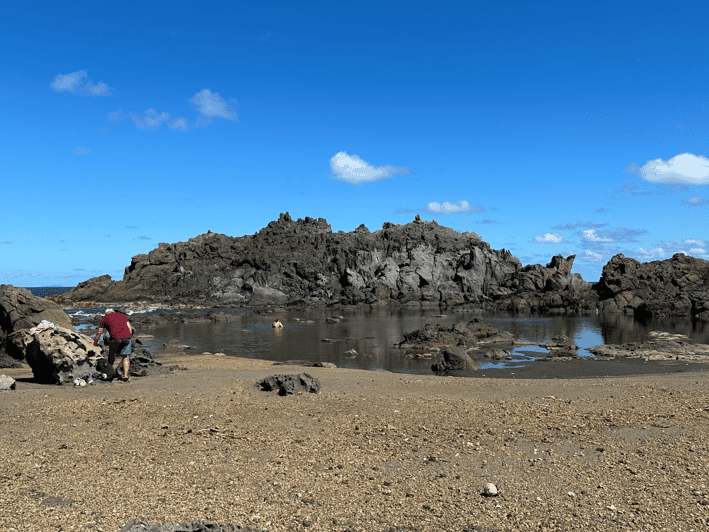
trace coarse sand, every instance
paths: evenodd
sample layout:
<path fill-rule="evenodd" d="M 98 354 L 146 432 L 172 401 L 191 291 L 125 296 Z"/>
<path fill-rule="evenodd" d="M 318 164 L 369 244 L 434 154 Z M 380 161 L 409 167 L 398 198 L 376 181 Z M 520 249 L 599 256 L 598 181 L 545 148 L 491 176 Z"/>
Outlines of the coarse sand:
<path fill-rule="evenodd" d="M 545 379 L 459 378 L 275 365 L 268 361 L 220 356 L 161 353 L 159 361 L 185 368 L 172 373 L 83 387 L 38 385 L 27 367 L 2 371 L 17 380 L 17 390 L 0 392 L 0 530 L 10 532 L 116 531 L 136 517 L 152 525 L 202 520 L 272 531 L 476 531 L 571 530 L 598 531 L 709 531 L 709 399 L 707 371 L 627 377 Z M 282 397 L 255 389 L 255 383 L 268 375 L 305 372 L 320 380 L 322 392 Z M 498 496 L 482 495 L 487 483 L 496 485 Z"/>

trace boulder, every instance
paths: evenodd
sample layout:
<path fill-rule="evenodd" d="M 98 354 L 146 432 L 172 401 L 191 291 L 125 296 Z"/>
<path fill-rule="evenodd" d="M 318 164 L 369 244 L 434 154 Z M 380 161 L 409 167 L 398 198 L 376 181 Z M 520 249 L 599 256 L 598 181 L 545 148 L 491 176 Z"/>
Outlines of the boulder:
<path fill-rule="evenodd" d="M 306 373 L 294 375 L 275 375 L 267 377 L 256 383 L 256 387 L 263 391 L 277 391 L 280 396 L 291 395 L 301 392 L 319 393 L 321 387 L 318 379 Z"/>
<path fill-rule="evenodd" d="M 101 357 L 101 348 L 93 345 L 92 338 L 63 327 L 56 327 L 33 333 L 31 329 L 23 329 L 13 332 L 7 339 L 8 351 L 15 357 L 20 356 L 25 359 L 32 369 L 35 380 L 41 383 L 61 384 L 72 382 L 76 379 L 91 379 L 96 371 L 96 366 Z"/>
<path fill-rule="evenodd" d="M 3 374 L 4 375 L 0 375 L 0 391 L 15 390 L 16 385 L 16 381 L 12 378 Z"/>
<path fill-rule="evenodd" d="M 58 304 L 50 300 L 35 296 L 28 290 L 4 284 L 0 288 L 0 355 L 6 352 L 6 341 L 9 335 L 18 330 L 33 328 L 43 321 L 47 321 L 70 330 L 76 332 L 72 325 L 71 319 Z"/>
<path fill-rule="evenodd" d="M 468 371 L 477 370 L 478 366 L 462 348 L 450 346 L 444 349 L 441 354 L 441 357 L 432 364 L 432 370 L 438 374 L 445 374 L 452 371 Z"/>

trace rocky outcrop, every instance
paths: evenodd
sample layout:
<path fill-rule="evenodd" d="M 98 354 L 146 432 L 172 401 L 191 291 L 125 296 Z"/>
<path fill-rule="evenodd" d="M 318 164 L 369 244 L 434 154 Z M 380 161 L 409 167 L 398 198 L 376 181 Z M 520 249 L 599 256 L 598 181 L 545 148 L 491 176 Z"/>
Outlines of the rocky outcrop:
<path fill-rule="evenodd" d="M 551 314 L 580 313 L 589 313 L 595 311 L 597 296 L 592 290 L 592 285 L 581 278 L 580 274 L 572 274 L 571 270 L 575 259 L 575 255 L 564 258 L 558 254 L 544 267 L 538 264 L 525 266 L 515 275 L 510 276 L 505 284 L 511 292 L 493 305 L 494 310 Z"/>
<path fill-rule="evenodd" d="M 0 355 L 4 354 L 6 341 L 9 335 L 18 330 L 32 328 L 43 321 L 47 321 L 75 332 L 71 319 L 58 304 L 50 300 L 34 296 L 29 290 L 4 284 L 0 286 Z"/>
<path fill-rule="evenodd" d="M 599 309 L 604 312 L 620 312 L 631 313 L 640 317 L 692 317 L 709 322 L 709 261 L 676 253 L 671 259 L 642 263 L 618 253 L 604 266 L 600 282 L 594 287 L 599 297 Z"/>
<path fill-rule="evenodd" d="M 113 302 L 143 300 L 186 301 L 207 306 L 274 305 L 297 304 L 309 306 L 339 304 L 473 306 L 488 309 L 581 311 L 594 304 L 579 303 L 582 298 L 593 298 L 589 284 L 570 272 L 574 257 L 556 257 L 545 267 L 537 265 L 525 267 L 508 251 L 492 249 L 474 233 L 463 233 L 417 218 L 405 226 L 385 223 L 380 231 L 370 232 L 363 224 L 351 233 L 334 232 L 324 219 L 305 218 L 295 221 L 286 213 L 254 235 L 235 237 L 209 232 L 184 242 L 160 245 L 149 253 L 133 257 L 120 282 L 109 281 L 105 276 L 89 280 L 62 296 L 64 301 L 96 301 Z"/>
<path fill-rule="evenodd" d="M 672 334 L 660 331 L 651 331 L 643 342 L 634 342 L 622 344 L 609 344 L 592 347 L 587 350 L 600 358 L 608 359 L 617 358 L 641 358 L 647 361 L 681 360 L 687 362 L 709 362 L 709 345 L 695 343 L 687 336 L 679 334 Z"/>
<path fill-rule="evenodd" d="M 501 331 L 479 318 L 475 318 L 469 322 L 460 322 L 451 326 L 446 326 L 439 324 L 427 324 L 422 328 L 403 335 L 403 341 L 397 345 L 402 349 L 416 349 L 425 348 L 429 350 L 440 350 L 448 346 L 453 346 L 466 348 L 471 347 L 492 347 L 502 345 L 511 345 L 515 343 L 515 339 L 512 334 L 506 331 Z"/>
<path fill-rule="evenodd" d="M 72 382 L 77 379 L 91 379 L 96 371 L 96 366 L 101 357 L 101 348 L 93 345 L 93 340 L 87 336 L 69 329 L 61 327 L 56 327 L 32 334 L 32 329 L 23 329 L 16 331 L 9 335 L 6 342 L 8 354 L 16 358 L 23 357 L 32 369 L 35 380 L 40 383 L 61 384 Z"/>

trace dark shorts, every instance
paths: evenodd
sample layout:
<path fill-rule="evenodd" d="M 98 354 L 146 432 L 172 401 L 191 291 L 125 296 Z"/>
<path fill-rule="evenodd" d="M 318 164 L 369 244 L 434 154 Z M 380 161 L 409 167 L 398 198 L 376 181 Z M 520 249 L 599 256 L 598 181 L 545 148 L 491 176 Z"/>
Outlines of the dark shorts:
<path fill-rule="evenodd" d="M 116 356 L 129 356 L 131 352 L 131 339 L 113 339 L 109 341 L 109 348 L 108 361 L 112 366 L 115 361 Z"/>

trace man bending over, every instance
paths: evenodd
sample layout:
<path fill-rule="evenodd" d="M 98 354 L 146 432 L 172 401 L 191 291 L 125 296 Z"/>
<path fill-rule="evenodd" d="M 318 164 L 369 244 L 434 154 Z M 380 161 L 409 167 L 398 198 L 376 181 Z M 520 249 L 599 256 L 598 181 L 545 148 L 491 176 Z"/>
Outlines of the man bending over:
<path fill-rule="evenodd" d="M 130 363 L 129 359 L 131 351 L 131 340 L 135 330 L 128 320 L 126 315 L 120 312 L 117 312 L 112 309 L 107 309 L 100 323 L 98 331 L 94 339 L 93 345 L 97 345 L 99 340 L 105 328 L 110 335 L 108 361 L 112 367 L 117 356 L 122 356 L 122 361 L 119 365 L 123 370 L 123 375 L 121 376 L 119 371 L 119 379 L 127 382 L 129 379 L 129 371 Z"/>

